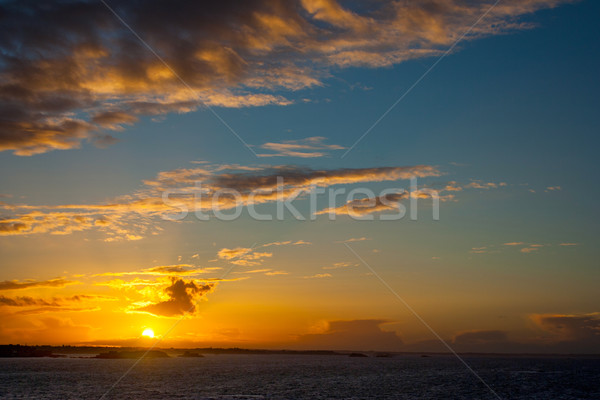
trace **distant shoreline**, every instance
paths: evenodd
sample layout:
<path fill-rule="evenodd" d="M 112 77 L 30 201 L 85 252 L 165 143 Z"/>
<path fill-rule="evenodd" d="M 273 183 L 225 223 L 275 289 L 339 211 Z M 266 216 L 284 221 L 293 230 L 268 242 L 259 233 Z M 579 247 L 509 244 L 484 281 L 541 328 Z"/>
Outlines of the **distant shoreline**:
<path fill-rule="evenodd" d="M 436 357 L 455 356 L 450 352 L 396 352 L 341 350 L 296 350 L 282 349 L 274 350 L 268 349 L 224 348 L 209 347 L 201 348 L 153 348 L 150 357 L 147 352 L 149 347 L 84 346 L 65 345 L 61 346 L 45 345 L 20 345 L 9 344 L 0 346 L 0 358 L 64 358 L 78 354 L 87 356 L 81 358 L 116 359 L 124 358 L 137 358 L 141 355 L 150 358 L 164 358 L 155 356 L 159 353 L 164 353 L 168 358 L 170 353 L 174 357 L 186 357 L 186 354 L 211 355 L 227 354 L 246 355 L 308 355 L 331 356 L 355 356 L 359 354 L 366 357 L 384 358 L 408 356 L 413 357 Z M 549 353 L 472 353 L 467 352 L 458 354 L 468 357 L 554 358 L 600 358 L 600 354 L 571 354 Z M 133 357 L 132 354 L 138 355 Z"/>

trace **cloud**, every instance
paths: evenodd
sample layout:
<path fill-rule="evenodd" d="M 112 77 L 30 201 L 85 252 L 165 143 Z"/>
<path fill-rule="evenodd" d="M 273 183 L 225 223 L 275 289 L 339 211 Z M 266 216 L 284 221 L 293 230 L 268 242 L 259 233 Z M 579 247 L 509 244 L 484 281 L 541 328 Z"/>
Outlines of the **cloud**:
<path fill-rule="evenodd" d="M 590 341 L 600 345 L 600 312 L 585 314 L 535 314 L 530 317 L 540 328 L 553 335 L 556 340 L 563 341 Z"/>
<path fill-rule="evenodd" d="M 327 145 L 322 142 L 327 138 L 321 137 L 309 137 L 301 140 L 290 140 L 277 143 L 272 142 L 268 142 L 260 146 L 261 149 L 273 151 L 273 153 L 268 153 L 258 154 L 259 157 L 289 157 L 310 158 L 323 157 L 329 154 L 324 150 L 338 150 L 345 149 L 344 147 L 337 145 Z"/>
<path fill-rule="evenodd" d="M 449 181 L 444 188 L 445 191 L 455 192 L 457 191 L 461 191 L 464 189 L 455 181 Z"/>
<path fill-rule="evenodd" d="M 250 252 L 251 252 L 252 249 L 248 248 L 242 248 L 238 247 L 233 249 L 225 248 L 221 249 L 218 253 L 219 258 L 228 260 L 243 256 L 244 255 Z"/>
<path fill-rule="evenodd" d="M 338 243 L 347 243 L 363 241 L 371 240 L 370 238 L 364 237 L 361 237 L 357 238 L 351 238 L 341 241 L 335 242 Z"/>
<path fill-rule="evenodd" d="M 324 278 L 328 278 L 332 277 L 332 275 L 328 273 L 320 273 L 318 274 L 317 274 L 309 276 L 304 276 L 305 279 L 315 279 Z"/>
<path fill-rule="evenodd" d="M 330 266 L 326 266 L 321 268 L 325 270 L 329 270 L 345 268 L 356 266 L 358 266 L 358 264 L 357 263 L 345 262 L 337 262 Z"/>
<path fill-rule="evenodd" d="M 115 112 L 108 111 L 92 116 L 92 122 L 104 128 L 114 130 L 121 130 L 123 129 L 121 125 L 126 124 L 132 124 L 137 121 L 137 117 L 132 115 L 127 114 L 122 112 Z"/>
<path fill-rule="evenodd" d="M 486 189 L 494 189 L 500 187 L 506 186 L 508 185 L 504 182 L 497 183 L 491 182 L 484 182 L 479 180 L 475 180 L 464 186 L 465 188 Z M 453 187 L 452 185 L 450 190 L 456 190 L 457 188 L 458 187 Z"/>
<path fill-rule="evenodd" d="M 256 270 L 251 270 L 245 271 L 242 273 L 267 273 L 271 271 L 271 269 L 254 269 Z"/>
<path fill-rule="evenodd" d="M 96 277 L 101 276 L 116 276 L 139 275 L 151 275 L 160 276 L 165 275 L 170 276 L 174 275 L 181 276 L 197 275 L 203 273 L 215 271 L 215 268 L 208 269 L 196 268 L 194 266 L 187 264 L 179 264 L 177 265 L 157 266 L 137 271 L 117 272 L 108 272 L 92 275 Z"/>
<path fill-rule="evenodd" d="M 323 187 L 334 185 L 371 182 L 393 181 L 415 177 L 439 176 L 440 172 L 434 166 L 418 165 L 419 166 L 402 167 L 346 168 L 331 170 L 315 170 L 308 168 L 281 166 L 263 170 L 261 174 L 222 174 L 214 177 L 212 181 L 212 187 L 216 189 L 223 188 L 234 189 L 244 193 L 251 190 L 262 191 L 276 190 L 281 185 L 292 190 L 307 190 L 314 186 Z"/>
<path fill-rule="evenodd" d="M 600 350 L 600 313 L 598 312 L 583 314 L 534 314 L 529 317 L 541 331 L 543 335 L 537 339 L 544 346 L 551 349 L 556 352 L 597 354 Z"/>
<path fill-rule="evenodd" d="M 7 281 L 7 280 L 0 282 L 0 290 L 17 290 L 33 288 L 44 287 L 56 287 L 58 288 L 67 286 L 68 285 L 77 284 L 80 282 L 67 280 L 63 278 L 58 278 L 42 281 L 29 280 L 21 281 L 15 280 Z"/>
<path fill-rule="evenodd" d="M 432 199 L 435 205 L 442 201 L 456 201 L 454 192 L 462 191 L 463 188 L 472 189 L 487 189 L 500 187 L 508 185 L 504 183 L 497 184 L 493 183 L 484 183 L 475 182 L 461 187 L 456 181 L 450 181 L 443 187 L 436 189 L 425 187 L 417 190 L 407 191 L 400 189 L 398 191 L 378 196 L 353 199 L 340 206 L 327 208 L 316 212 L 315 215 L 321 215 L 325 214 L 336 215 L 347 215 L 358 218 L 375 213 L 389 211 L 400 211 L 400 217 L 405 211 L 400 204 L 402 200 L 410 199 Z"/>
<path fill-rule="evenodd" d="M 133 123 L 139 116 L 191 112 L 203 105 L 223 107 L 243 107 L 292 104 L 291 100 L 279 94 L 282 89 L 291 92 L 324 84 L 324 80 L 340 68 L 362 66 L 374 68 L 390 66 L 412 59 L 439 55 L 491 7 L 491 1 L 482 2 L 433 0 L 426 2 L 376 2 L 359 10 L 350 9 L 333 0 L 261 0 L 243 3 L 228 1 L 213 3 L 173 1 L 112 1 L 111 7 L 165 62 L 167 66 L 150 51 L 100 2 L 77 1 L 44 3 L 13 1 L 2 2 L 0 24 L 4 34 L 0 44 L 0 73 L 3 77 L 0 89 L 0 150 L 11 150 L 18 155 L 33 155 L 53 150 L 75 148 L 104 130 L 119 130 L 122 125 Z M 497 5 L 470 32 L 465 41 L 530 27 L 520 19 L 524 15 L 566 2 L 559 0 L 506 0 Z"/>
<path fill-rule="evenodd" d="M 273 242 L 265 244 L 259 247 L 281 246 L 284 245 L 310 245 L 313 243 L 306 241 L 302 240 L 299 240 L 295 241 L 285 241 Z"/>
<path fill-rule="evenodd" d="M 97 306 L 87 306 L 85 307 L 77 306 L 83 303 L 95 303 L 99 301 L 113 301 L 118 299 L 110 296 L 80 294 L 67 297 L 53 297 L 50 299 L 35 298 L 27 296 L 6 297 L 0 294 L 0 307 L 7 307 L 21 309 L 17 311 L 14 311 L 14 315 L 30 315 L 61 312 L 59 313 L 72 312 L 95 311 L 101 309 Z"/>
<path fill-rule="evenodd" d="M 60 306 L 55 300 L 50 302 L 43 299 L 35 298 L 24 296 L 12 298 L 7 297 L 0 295 L 0 306 L 20 307 L 39 306 Z"/>
<path fill-rule="evenodd" d="M 180 169 L 160 172 L 155 179 L 144 181 L 144 187 L 134 193 L 122 196 L 102 204 L 71 204 L 47 206 L 34 206 L 23 204 L 0 204 L 0 209 L 4 214 L 0 220 L 0 235 L 8 236 L 47 233 L 57 235 L 64 235 L 92 229 L 101 231 L 107 236 L 105 241 L 138 240 L 149 234 L 158 234 L 161 228 L 155 223 L 156 219 L 174 219 L 183 209 L 187 212 L 204 212 L 212 210 L 228 210 L 237 206 L 270 203 L 291 199 L 308 194 L 313 188 L 345 184 L 390 181 L 420 177 L 439 176 L 440 172 L 433 166 L 422 165 L 401 167 L 351 168 L 324 170 L 287 166 L 241 168 L 238 172 L 237 166 L 204 165 L 198 168 Z M 236 191 L 238 195 L 218 194 L 228 190 Z"/>
<path fill-rule="evenodd" d="M 530 253 L 535 252 L 539 250 L 539 247 L 527 247 L 520 249 L 520 252 L 525 253 Z"/>
<path fill-rule="evenodd" d="M 386 332 L 381 329 L 381 325 L 388 321 L 369 319 L 367 320 L 333 321 L 328 322 L 328 327 L 321 333 L 315 333 L 300 335 L 295 346 L 312 349 L 359 350 L 380 350 L 385 351 L 396 350 L 400 350 L 403 343 L 400 337 L 394 332 Z"/>
<path fill-rule="evenodd" d="M 566 242 L 568 243 L 561 243 L 558 245 L 563 246 L 577 246 L 580 244 L 578 243 L 572 243 Z"/>
<path fill-rule="evenodd" d="M 409 192 L 403 192 L 401 193 L 392 193 L 381 196 L 360 198 L 347 201 L 344 205 L 336 207 L 328 208 L 318 211 L 314 214 L 319 215 L 327 214 L 334 215 L 348 215 L 356 217 L 359 217 L 378 212 L 398 210 L 400 201 L 409 198 Z"/>
<path fill-rule="evenodd" d="M 481 247 L 475 247 L 471 248 L 470 253 L 479 254 L 488 253 L 488 251 L 489 251 L 487 246 L 483 246 Z"/>
<path fill-rule="evenodd" d="M 171 278 L 171 285 L 163 289 L 163 293 L 168 299 L 137 308 L 132 311 L 145 312 L 158 316 L 172 317 L 189 314 L 194 314 L 196 311 L 196 304 L 204 295 L 212 290 L 215 285 L 211 283 L 207 284 L 200 284 L 192 280 L 188 281 L 178 278 Z"/>
<path fill-rule="evenodd" d="M 243 266 L 254 266 L 261 265 L 264 258 L 272 257 L 273 254 L 268 252 L 260 252 L 254 251 L 250 248 L 243 248 L 239 247 L 234 249 L 224 248 L 219 251 L 217 255 L 220 259 L 224 259 L 233 264 Z"/>
<path fill-rule="evenodd" d="M 506 246 L 518 246 L 523 245 L 526 243 L 522 242 L 508 242 L 503 244 Z"/>
<path fill-rule="evenodd" d="M 7 297 L 0 294 L 0 306 L 19 307 L 39 306 L 58 307 L 74 303 L 80 303 L 86 301 L 109 301 L 116 300 L 116 298 L 109 296 L 80 294 L 67 297 L 54 297 L 49 300 L 39 298 L 35 298 L 27 296 Z"/>
<path fill-rule="evenodd" d="M 547 187 L 545 191 L 547 192 L 554 191 L 560 191 L 562 190 L 561 186 L 551 186 Z"/>
<path fill-rule="evenodd" d="M 67 307 L 63 306 L 59 307 L 49 306 L 45 306 L 43 307 L 21 310 L 14 314 L 21 315 L 34 315 L 39 314 L 54 313 L 58 312 L 62 313 L 69 312 L 82 312 L 99 311 L 101 307 L 94 306 L 96 307 Z"/>

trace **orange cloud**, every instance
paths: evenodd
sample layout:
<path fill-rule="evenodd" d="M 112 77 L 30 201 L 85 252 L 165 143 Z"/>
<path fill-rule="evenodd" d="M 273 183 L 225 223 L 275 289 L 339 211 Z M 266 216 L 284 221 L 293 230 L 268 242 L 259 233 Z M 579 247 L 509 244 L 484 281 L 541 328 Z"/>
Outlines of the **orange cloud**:
<path fill-rule="evenodd" d="M 298 3 L 282 0 L 263 0 L 240 3 L 221 2 L 210 7 L 198 2 L 180 2 L 175 6 L 169 1 L 139 2 L 119 2 L 115 10 L 162 59 L 158 59 L 100 2 L 23 3 L 15 0 L 3 3 L 3 15 L 0 22 L 5 39 L 0 44 L 0 151 L 12 150 L 17 155 L 25 156 L 61 149 L 78 148 L 83 140 L 92 139 L 103 145 L 114 141 L 104 130 L 118 131 L 124 125 L 134 123 L 140 115 L 192 112 L 202 105 L 225 107 L 243 107 L 292 104 L 292 100 L 271 92 L 282 89 L 291 91 L 320 85 L 335 69 L 358 66 L 383 67 L 418 58 L 440 54 L 488 10 L 487 17 L 478 23 L 464 40 L 470 40 L 529 27 L 518 18 L 540 9 L 553 7 L 570 0 L 504 0 L 490 10 L 491 2 L 433 0 L 426 2 L 377 2 L 361 11 L 354 11 L 334 0 L 302 0 Z"/>
<path fill-rule="evenodd" d="M 233 264 L 243 266 L 257 266 L 262 264 L 264 258 L 272 257 L 273 254 L 269 252 L 260 252 L 254 251 L 250 248 L 238 248 L 233 249 L 223 248 L 218 253 L 218 257 L 226 260 Z"/>

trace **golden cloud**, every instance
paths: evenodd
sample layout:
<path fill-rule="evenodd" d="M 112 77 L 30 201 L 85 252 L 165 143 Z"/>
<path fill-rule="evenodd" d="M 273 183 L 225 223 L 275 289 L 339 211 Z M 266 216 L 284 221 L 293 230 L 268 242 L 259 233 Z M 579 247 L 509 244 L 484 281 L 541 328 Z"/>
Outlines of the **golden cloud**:
<path fill-rule="evenodd" d="M 368 7 L 354 11 L 333 0 L 262 0 L 250 2 L 221 1 L 212 3 L 173 1 L 112 1 L 113 9 L 153 51 L 140 42 L 102 2 L 21 2 L 14 0 L 1 3 L 0 25 L 4 34 L 0 44 L 0 151 L 9 150 L 23 156 L 79 147 L 83 140 L 90 139 L 103 145 L 115 140 L 104 131 L 117 131 L 137 120 L 138 116 L 190 112 L 203 105 L 223 107 L 243 107 L 292 104 L 292 100 L 273 92 L 281 89 L 292 91 L 320 85 L 336 69 L 356 66 L 379 67 L 388 66 L 412 59 L 441 54 L 450 44 L 472 27 L 466 41 L 530 27 L 519 18 L 540 9 L 553 7 L 570 0 L 504 0 L 490 10 L 493 1 L 435 0 L 424 2 L 374 2 Z M 487 11 L 486 17 L 472 28 L 473 22 Z"/>

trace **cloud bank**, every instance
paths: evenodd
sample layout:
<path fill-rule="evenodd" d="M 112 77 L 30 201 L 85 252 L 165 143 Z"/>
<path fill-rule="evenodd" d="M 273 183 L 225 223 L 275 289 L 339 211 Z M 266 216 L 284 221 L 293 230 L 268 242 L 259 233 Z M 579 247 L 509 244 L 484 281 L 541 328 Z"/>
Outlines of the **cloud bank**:
<path fill-rule="evenodd" d="M 61 149 L 78 148 L 85 139 L 103 146 L 116 140 L 107 132 L 119 131 L 142 116 L 192 112 L 202 106 L 225 107 L 243 107 L 292 104 L 292 100 L 281 94 L 321 85 L 336 69 L 352 67 L 386 67 L 412 59 L 439 55 L 489 9 L 493 1 L 448 0 L 369 2 L 352 9 L 334 0 L 270 0 L 202 2 L 155 0 L 111 0 L 109 9 L 103 2 L 82 0 L 59 0 L 47 2 L 13 0 L 0 4 L 0 27 L 3 33 L 0 44 L 0 150 L 26 156 Z M 530 27 L 520 18 L 527 14 L 564 3 L 568 0 L 503 0 L 464 37 L 466 41 Z M 143 44 L 118 18 L 127 23 L 146 44 Z"/>
<path fill-rule="evenodd" d="M 68 204 L 57 206 L 32 206 L 24 204 L 14 204 L 0 203 L 0 236 L 26 235 L 44 233 L 63 235 L 85 230 L 98 230 L 106 234 L 106 241 L 125 240 L 138 240 L 146 235 L 160 233 L 160 228 L 154 222 L 158 219 L 175 219 L 183 208 L 189 213 L 216 210 L 228 210 L 239 205 L 247 206 L 283 201 L 305 195 L 316 187 L 327 187 L 335 185 L 390 181 L 420 177 L 437 176 L 441 174 L 435 167 L 426 165 L 399 167 L 349 168 L 322 170 L 290 166 L 260 167 L 216 166 L 205 165 L 197 168 L 181 169 L 160 172 L 155 179 L 144 181 L 145 186 L 135 193 L 118 198 L 111 202 L 100 204 Z M 233 196 L 229 191 L 235 191 L 237 195 Z"/>

